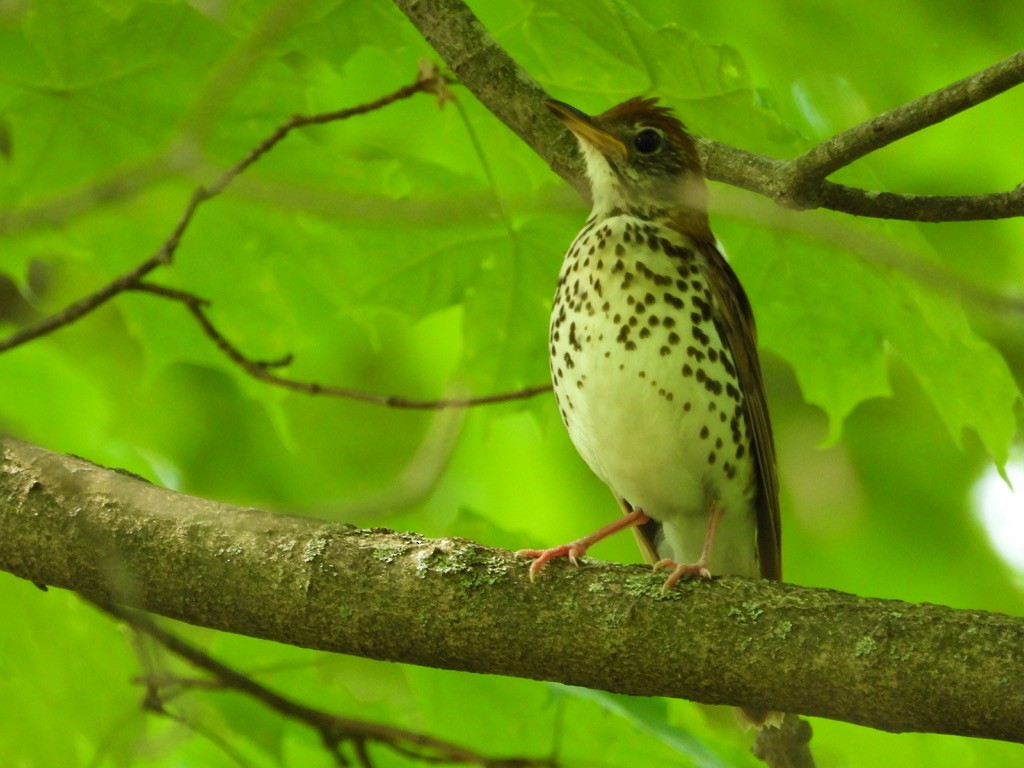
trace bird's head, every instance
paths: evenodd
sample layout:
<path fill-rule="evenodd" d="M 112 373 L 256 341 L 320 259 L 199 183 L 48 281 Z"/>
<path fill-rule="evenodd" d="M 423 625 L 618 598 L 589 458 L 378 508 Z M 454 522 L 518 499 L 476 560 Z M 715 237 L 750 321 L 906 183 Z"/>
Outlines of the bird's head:
<path fill-rule="evenodd" d="M 615 106 L 600 115 L 590 116 L 562 102 L 550 100 L 545 104 L 577 137 L 585 158 L 596 214 L 619 209 L 654 213 L 649 218 L 657 216 L 706 222 L 706 187 L 694 142 L 670 109 L 657 104 L 657 99 L 636 97 Z"/>

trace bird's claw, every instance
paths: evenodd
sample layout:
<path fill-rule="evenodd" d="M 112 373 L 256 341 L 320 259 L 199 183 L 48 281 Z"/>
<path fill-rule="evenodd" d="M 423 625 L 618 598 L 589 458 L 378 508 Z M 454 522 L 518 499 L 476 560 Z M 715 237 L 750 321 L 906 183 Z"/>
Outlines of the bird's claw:
<path fill-rule="evenodd" d="M 703 558 L 692 564 L 680 564 L 671 559 L 667 558 L 654 563 L 653 571 L 669 568 L 673 569 L 671 574 L 667 577 L 662 587 L 662 594 L 667 594 L 670 589 L 683 578 L 694 576 L 707 580 L 711 578 L 711 574 L 707 566 L 707 561 Z"/>
<path fill-rule="evenodd" d="M 529 577 L 532 583 L 536 575 L 546 563 L 558 557 L 567 557 L 572 565 L 578 567 L 578 558 L 583 556 L 586 550 L 578 541 L 546 549 L 525 549 L 519 550 L 514 553 L 517 557 L 535 558 L 529 569 Z"/>

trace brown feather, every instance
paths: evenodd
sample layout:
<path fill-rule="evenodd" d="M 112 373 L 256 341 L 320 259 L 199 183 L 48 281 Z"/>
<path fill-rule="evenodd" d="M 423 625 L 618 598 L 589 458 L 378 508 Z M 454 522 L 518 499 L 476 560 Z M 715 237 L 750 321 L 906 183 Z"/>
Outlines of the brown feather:
<path fill-rule="evenodd" d="M 779 493 L 774 444 L 766 397 L 757 350 L 755 321 L 748 299 L 735 273 L 713 242 L 709 240 L 695 240 L 708 265 L 708 275 L 715 308 L 715 322 L 721 337 L 732 354 L 744 398 L 751 431 L 752 449 L 755 455 L 758 483 L 756 507 L 758 558 L 762 577 L 777 580 L 782 579 L 781 544 L 781 526 L 779 506 Z"/>

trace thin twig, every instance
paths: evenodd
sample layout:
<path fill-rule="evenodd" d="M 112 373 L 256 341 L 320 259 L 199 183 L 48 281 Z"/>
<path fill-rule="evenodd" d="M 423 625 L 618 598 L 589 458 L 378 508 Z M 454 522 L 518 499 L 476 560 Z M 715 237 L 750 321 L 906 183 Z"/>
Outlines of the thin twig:
<path fill-rule="evenodd" d="M 373 393 L 351 388 L 301 381 L 279 375 L 271 370 L 292 363 L 291 355 L 275 360 L 260 361 L 249 358 L 223 336 L 213 324 L 205 310 L 208 302 L 192 294 L 144 282 L 144 278 L 156 269 L 171 262 L 198 208 L 205 202 L 221 194 L 233 181 L 296 129 L 307 126 L 336 122 L 377 110 L 421 92 L 435 93 L 441 102 L 451 98 L 444 78 L 430 65 L 422 65 L 414 82 L 376 100 L 350 108 L 311 115 L 295 115 L 280 125 L 241 159 L 209 184 L 195 189 L 171 233 L 154 254 L 133 269 L 119 276 L 100 289 L 76 301 L 57 312 L 0 340 L 0 354 L 72 323 L 126 291 L 144 292 L 181 302 L 197 321 L 204 332 L 225 355 L 251 376 L 269 384 L 308 394 L 349 399 L 394 408 L 421 410 L 474 407 L 523 399 L 551 390 L 548 384 L 485 396 L 426 400 Z"/>
<path fill-rule="evenodd" d="M 371 741 L 422 761 L 468 764 L 499 768 L 552 766 L 551 761 L 526 758 L 491 758 L 455 744 L 420 733 L 383 724 L 338 716 L 300 704 L 264 686 L 237 670 L 224 664 L 155 623 L 147 614 L 110 603 L 90 601 L 100 609 L 154 639 L 170 652 L 212 675 L 227 689 L 233 689 L 249 696 L 281 715 L 306 724 L 319 732 L 326 746 L 352 742 L 357 752 L 365 754 L 365 745 Z M 148 683 L 156 686 L 159 681 L 153 680 Z"/>
<path fill-rule="evenodd" d="M 269 151 L 292 131 L 299 127 L 342 120 L 376 110 L 421 92 L 437 93 L 440 86 L 438 74 L 421 71 L 414 82 L 374 101 L 354 107 L 327 113 L 306 116 L 296 115 L 281 125 L 255 147 L 240 161 L 224 172 L 209 185 L 197 187 L 192 193 L 186 206 L 170 234 L 151 256 L 131 270 L 119 276 L 98 290 L 76 301 L 57 312 L 17 331 L 0 341 L 0 354 L 75 322 L 125 291 L 133 289 L 153 270 L 171 263 L 184 234 L 201 204 L 218 195 L 239 175 Z"/>
<path fill-rule="evenodd" d="M 207 337 L 211 339 L 220 351 L 249 375 L 268 384 L 310 395 L 349 399 L 394 408 L 414 410 L 437 410 L 449 408 L 467 408 L 526 399 L 550 391 L 552 385 L 546 384 L 484 396 L 435 399 L 427 400 L 375 393 L 362 390 L 293 379 L 274 373 L 273 369 L 292 363 L 291 355 L 268 361 L 253 360 L 244 354 L 219 331 L 210 319 L 206 310 L 209 302 L 191 293 L 147 282 L 139 282 L 129 288 L 134 291 L 147 293 L 178 302 L 185 306 Z"/>

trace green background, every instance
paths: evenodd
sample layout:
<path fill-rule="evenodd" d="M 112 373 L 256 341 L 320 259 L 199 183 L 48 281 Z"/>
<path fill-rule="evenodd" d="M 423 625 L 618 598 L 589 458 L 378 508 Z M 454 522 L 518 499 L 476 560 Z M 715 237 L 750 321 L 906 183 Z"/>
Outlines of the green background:
<path fill-rule="evenodd" d="M 1022 317 L 956 297 L 963 283 L 1010 295 L 1024 291 L 1024 226 L 1018 221 L 920 225 L 806 213 L 829 239 L 770 226 L 735 211 L 738 192 L 715 185 L 713 224 L 755 306 L 779 455 L 787 581 L 872 595 L 1021 614 L 1021 577 L 996 556 L 970 504 L 973 484 L 1011 455 L 1024 357 Z M 217 327 L 254 359 L 296 355 L 289 376 L 422 398 L 498 392 L 547 381 L 546 318 L 562 253 L 587 214 L 581 201 L 524 145 L 457 84 L 457 102 L 441 108 L 423 95 L 361 118 L 297 131 L 195 217 L 173 265 L 153 279 L 209 298 Z M 287 3 L 154 0 L 13 0 L 0 5 L 0 333 L 42 317 L 144 260 L 167 237 L 195 185 L 236 161 L 291 114 L 333 110 L 371 100 L 414 79 L 418 58 L 438 58 L 399 11 L 381 0 Z M 211 345 L 180 306 L 145 295 L 125 295 L 71 327 L 0 356 L 0 431 L 136 473 L 172 488 L 225 501 L 514 548 L 568 541 L 617 514 L 616 505 L 568 444 L 551 397 L 467 411 L 412 412 L 288 393 L 247 378 Z M 470 4 L 499 43 L 554 96 L 594 113 L 635 94 L 662 95 L 696 133 L 760 153 L 789 158 L 838 131 L 990 65 L 1019 47 L 1019 3 L 625 2 L 495 0 Z M 178 721 L 144 715 L 133 678 L 143 668 L 130 634 L 74 597 L 0 574 L 0 763 L 15 766 L 331 765 L 314 734 L 234 694 L 189 692 L 171 702 Z M 476 676 L 333 656 L 182 626 L 177 629 L 217 656 L 310 705 L 431 733 L 492 755 L 556 755 L 565 765 L 754 765 L 730 715 L 678 701 L 633 699 L 527 681 Z M 902 193 L 957 194 L 1003 191 L 1021 182 L 1020 128 L 1024 91 L 1020 88 L 874 154 L 835 176 L 845 183 Z M 897 735 L 816 719 L 814 746 L 821 765 L 970 766 L 1024 763 L 1022 746 L 933 735 Z M 949 274 L 923 285 L 917 268 L 887 266 L 874 248 L 849 246 L 865 233 Z M 637 561 L 630 536 L 596 546 L 597 558 Z M 377 750 L 376 766 L 409 762 Z M 157 664 L 188 674 L 152 648 Z"/>

